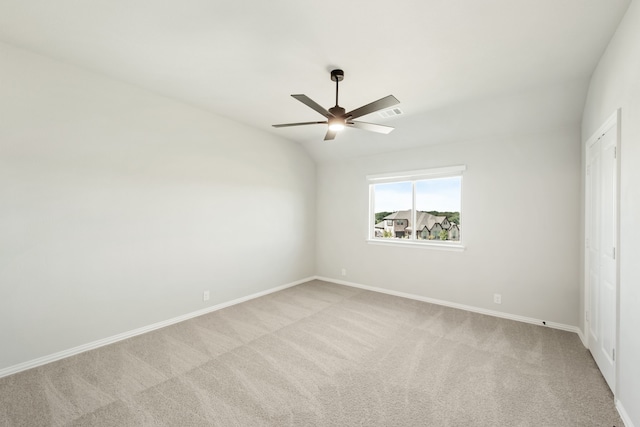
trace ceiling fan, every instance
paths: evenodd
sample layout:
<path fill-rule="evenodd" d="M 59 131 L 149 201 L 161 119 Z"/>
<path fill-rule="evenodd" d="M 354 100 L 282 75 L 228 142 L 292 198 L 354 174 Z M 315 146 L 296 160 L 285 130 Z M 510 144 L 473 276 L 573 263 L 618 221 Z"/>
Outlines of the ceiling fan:
<path fill-rule="evenodd" d="M 386 134 L 390 133 L 394 129 L 393 127 L 370 123 L 355 121 L 353 120 L 357 118 L 400 103 L 392 94 L 378 100 L 348 112 L 343 108 L 338 105 L 339 82 L 344 79 L 344 72 L 340 69 L 335 69 L 331 71 L 331 80 L 336 82 L 336 105 L 327 110 L 305 95 L 301 94 L 293 94 L 291 96 L 324 116 L 328 120 L 324 121 L 304 122 L 272 125 L 277 128 L 317 124 L 328 124 L 328 130 L 325 136 L 324 140 L 333 140 L 338 132 L 346 126 Z"/>

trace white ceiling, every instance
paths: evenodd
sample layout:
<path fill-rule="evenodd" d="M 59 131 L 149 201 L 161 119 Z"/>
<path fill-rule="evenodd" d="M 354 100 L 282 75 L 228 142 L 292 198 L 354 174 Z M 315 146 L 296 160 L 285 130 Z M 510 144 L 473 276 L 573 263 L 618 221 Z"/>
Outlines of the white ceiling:
<path fill-rule="evenodd" d="M 581 114 L 589 78 L 631 0 L 363 0 L 339 1 L 273 0 L 127 0 L 0 0 L 0 40 L 82 66 L 203 108 L 304 145 L 318 161 L 406 149 L 414 146 L 477 138 L 496 133 L 496 121 L 505 133 L 578 122 Z M 345 70 L 345 79 L 340 86 L 340 105 L 350 110 L 392 93 L 398 98 L 405 115 L 384 120 L 375 113 L 361 119 L 397 127 L 389 136 L 349 128 L 331 142 L 322 142 L 326 128 L 321 125 L 280 129 L 270 127 L 275 123 L 322 120 L 321 116 L 288 95 L 302 92 L 327 108 L 333 106 L 335 88 L 328 71 L 338 67 Z"/>

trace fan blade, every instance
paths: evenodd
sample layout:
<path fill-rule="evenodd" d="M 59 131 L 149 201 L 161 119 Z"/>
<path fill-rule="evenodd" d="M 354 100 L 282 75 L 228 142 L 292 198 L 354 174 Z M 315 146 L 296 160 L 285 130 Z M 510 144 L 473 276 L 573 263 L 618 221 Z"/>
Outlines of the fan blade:
<path fill-rule="evenodd" d="M 325 121 L 318 121 L 314 122 L 305 122 L 295 123 L 281 124 L 271 125 L 274 127 L 278 128 L 283 127 L 300 126 L 304 125 L 321 124 L 326 124 L 329 122 Z"/>
<path fill-rule="evenodd" d="M 376 124 L 363 122 L 359 122 L 347 122 L 347 126 L 375 132 L 384 134 L 388 134 L 395 129 L 393 127 Z"/>
<path fill-rule="evenodd" d="M 311 99 L 305 95 L 301 94 L 293 94 L 291 96 L 319 113 L 325 117 L 329 118 L 335 116 Z"/>
<path fill-rule="evenodd" d="M 391 106 L 398 104 L 400 102 L 392 95 L 388 95 L 390 96 L 385 97 L 366 105 L 351 111 L 345 114 L 345 117 L 349 119 L 354 119 Z"/>
<path fill-rule="evenodd" d="M 337 131 L 329 129 L 326 134 L 324 139 L 325 141 L 330 140 L 334 140 L 336 136 L 337 132 Z"/>

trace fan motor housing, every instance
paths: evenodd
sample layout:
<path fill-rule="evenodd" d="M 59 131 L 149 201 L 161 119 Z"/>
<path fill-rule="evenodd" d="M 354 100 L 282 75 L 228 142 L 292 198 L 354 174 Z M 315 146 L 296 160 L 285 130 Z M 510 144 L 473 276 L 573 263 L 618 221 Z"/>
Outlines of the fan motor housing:
<path fill-rule="evenodd" d="M 336 117 L 343 117 L 346 111 L 345 109 L 339 106 L 335 106 L 328 109 L 329 113 Z"/>

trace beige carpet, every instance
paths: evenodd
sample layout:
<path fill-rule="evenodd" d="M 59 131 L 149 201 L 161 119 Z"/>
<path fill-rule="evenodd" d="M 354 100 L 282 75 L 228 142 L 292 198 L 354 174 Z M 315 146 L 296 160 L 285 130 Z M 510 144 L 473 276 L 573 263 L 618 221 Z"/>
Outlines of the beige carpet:
<path fill-rule="evenodd" d="M 314 281 L 35 369 L 0 379 L 0 426 L 40 426 L 59 425 L 88 426 L 422 426 L 623 426 L 614 407 L 612 396 L 590 356 L 575 334 L 322 282 Z"/>

